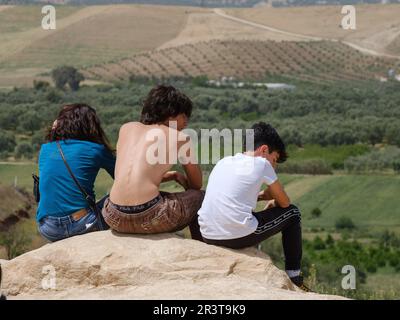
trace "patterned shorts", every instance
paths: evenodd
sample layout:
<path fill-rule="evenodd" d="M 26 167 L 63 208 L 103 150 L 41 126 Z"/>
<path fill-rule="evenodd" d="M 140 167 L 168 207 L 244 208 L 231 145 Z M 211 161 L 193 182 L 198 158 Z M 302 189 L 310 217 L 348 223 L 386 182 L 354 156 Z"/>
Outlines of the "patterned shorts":
<path fill-rule="evenodd" d="M 181 230 L 190 224 L 197 217 L 197 213 L 201 206 L 204 196 L 204 191 L 198 190 L 188 190 L 184 192 L 174 193 L 160 192 L 161 198 L 155 205 L 144 211 L 139 213 L 132 213 L 128 214 L 118 210 L 116 205 L 112 203 L 109 198 L 106 201 L 102 213 L 107 224 L 114 230 L 121 233 L 127 233 L 148 234 L 172 232 Z"/>

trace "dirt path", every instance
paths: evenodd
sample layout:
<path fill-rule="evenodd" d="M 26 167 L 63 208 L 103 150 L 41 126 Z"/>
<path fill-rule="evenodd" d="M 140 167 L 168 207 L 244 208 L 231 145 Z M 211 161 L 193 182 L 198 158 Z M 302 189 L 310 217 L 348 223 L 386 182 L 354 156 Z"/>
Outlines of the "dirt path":
<path fill-rule="evenodd" d="M 219 40 L 251 40 L 302 41 L 304 37 L 300 37 L 289 33 L 278 33 L 276 30 L 267 28 L 261 28 L 255 24 L 250 23 L 245 25 L 236 20 L 236 18 L 231 19 L 221 16 L 222 12 L 216 13 L 212 10 L 206 10 L 202 12 L 195 12 L 189 13 L 186 23 L 176 38 L 161 45 L 158 49 L 174 47 L 190 43 L 197 43 L 202 41 Z"/>
<path fill-rule="evenodd" d="M 227 19 L 247 25 L 249 25 L 253 27 L 262 29 L 281 34 L 287 36 L 299 38 L 303 40 L 318 41 L 322 40 L 322 38 L 294 33 L 281 30 L 268 26 L 253 22 L 232 16 L 227 14 L 221 9 L 214 9 L 214 13 L 223 18 Z"/>
<path fill-rule="evenodd" d="M 247 20 L 235 17 L 227 14 L 221 9 L 214 9 L 214 13 L 223 18 L 238 22 L 243 24 L 270 31 L 271 32 L 275 32 L 287 36 L 297 37 L 303 40 L 316 41 L 326 40 L 331 41 L 338 42 L 338 39 L 324 38 L 304 35 L 285 31 L 261 24 L 257 23 Z M 355 49 L 367 54 L 378 56 L 388 57 L 389 58 L 400 59 L 400 56 L 387 54 L 370 49 L 356 44 L 348 41 L 340 41 L 343 43 Z"/>

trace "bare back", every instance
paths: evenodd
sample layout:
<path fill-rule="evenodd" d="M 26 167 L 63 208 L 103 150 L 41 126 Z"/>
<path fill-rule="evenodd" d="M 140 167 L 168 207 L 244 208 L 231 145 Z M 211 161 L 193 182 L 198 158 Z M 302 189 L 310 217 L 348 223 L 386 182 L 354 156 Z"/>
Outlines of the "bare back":
<path fill-rule="evenodd" d="M 147 125 L 137 122 L 132 122 L 126 124 L 121 128 L 117 145 L 117 159 L 115 173 L 115 180 L 110 195 L 110 200 L 119 205 L 132 206 L 142 204 L 156 197 L 159 193 L 159 187 L 163 179 L 164 174 L 176 163 L 177 155 L 181 143 L 172 137 L 183 134 L 176 130 L 164 125 Z M 164 159 L 167 161 L 156 161 L 155 156 L 158 159 Z"/>

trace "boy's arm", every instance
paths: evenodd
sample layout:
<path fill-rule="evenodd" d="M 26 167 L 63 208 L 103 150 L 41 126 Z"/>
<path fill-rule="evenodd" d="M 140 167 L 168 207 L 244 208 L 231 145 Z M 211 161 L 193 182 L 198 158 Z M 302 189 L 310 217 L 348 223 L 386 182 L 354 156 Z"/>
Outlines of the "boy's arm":
<path fill-rule="evenodd" d="M 202 176 L 202 172 L 200 166 L 197 164 L 187 164 L 182 166 L 186 174 L 188 184 L 188 188 L 191 189 L 200 190 L 202 187 L 203 181 Z"/>
<path fill-rule="evenodd" d="M 289 207 L 290 205 L 290 200 L 279 180 L 277 180 L 268 187 L 268 192 L 275 201 L 275 203 L 279 206 L 283 208 Z"/>
<path fill-rule="evenodd" d="M 179 158 L 183 160 L 181 162 L 187 178 L 188 189 L 192 189 L 199 190 L 202 188 L 203 182 L 202 172 L 200 166 L 197 161 L 193 146 L 189 136 L 186 136 L 183 142 L 184 143 L 180 143 L 180 147 L 186 145 L 183 150 L 187 152 L 182 153 L 181 148 L 178 153 L 179 154 Z"/>
<path fill-rule="evenodd" d="M 258 199 L 258 201 L 262 201 L 273 200 L 273 198 L 271 194 L 270 193 L 268 188 L 265 189 L 259 192 Z"/>
<path fill-rule="evenodd" d="M 189 188 L 188 183 L 186 176 L 179 172 L 175 171 L 169 171 L 165 173 L 161 182 L 164 182 L 175 181 L 178 183 L 186 190 Z"/>

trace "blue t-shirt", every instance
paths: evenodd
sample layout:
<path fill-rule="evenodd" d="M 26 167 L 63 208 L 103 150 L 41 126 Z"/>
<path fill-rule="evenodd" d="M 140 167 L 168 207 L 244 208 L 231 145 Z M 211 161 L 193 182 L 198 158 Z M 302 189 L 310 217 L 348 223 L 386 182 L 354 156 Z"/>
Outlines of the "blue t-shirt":
<path fill-rule="evenodd" d="M 69 215 L 84 208 L 88 208 L 88 204 L 86 200 L 70 175 L 63 161 L 57 146 L 56 142 L 50 142 L 42 145 L 39 156 L 40 198 L 36 219 L 39 221 L 46 216 L 50 216 L 61 217 Z M 88 194 L 95 198 L 94 187 L 94 183 L 100 169 L 103 168 L 114 178 L 115 163 L 116 161 L 115 156 L 103 145 L 91 142 L 78 140 L 67 140 L 65 141 L 60 141 L 61 148 L 70 167 L 75 176 L 81 185 Z"/>

